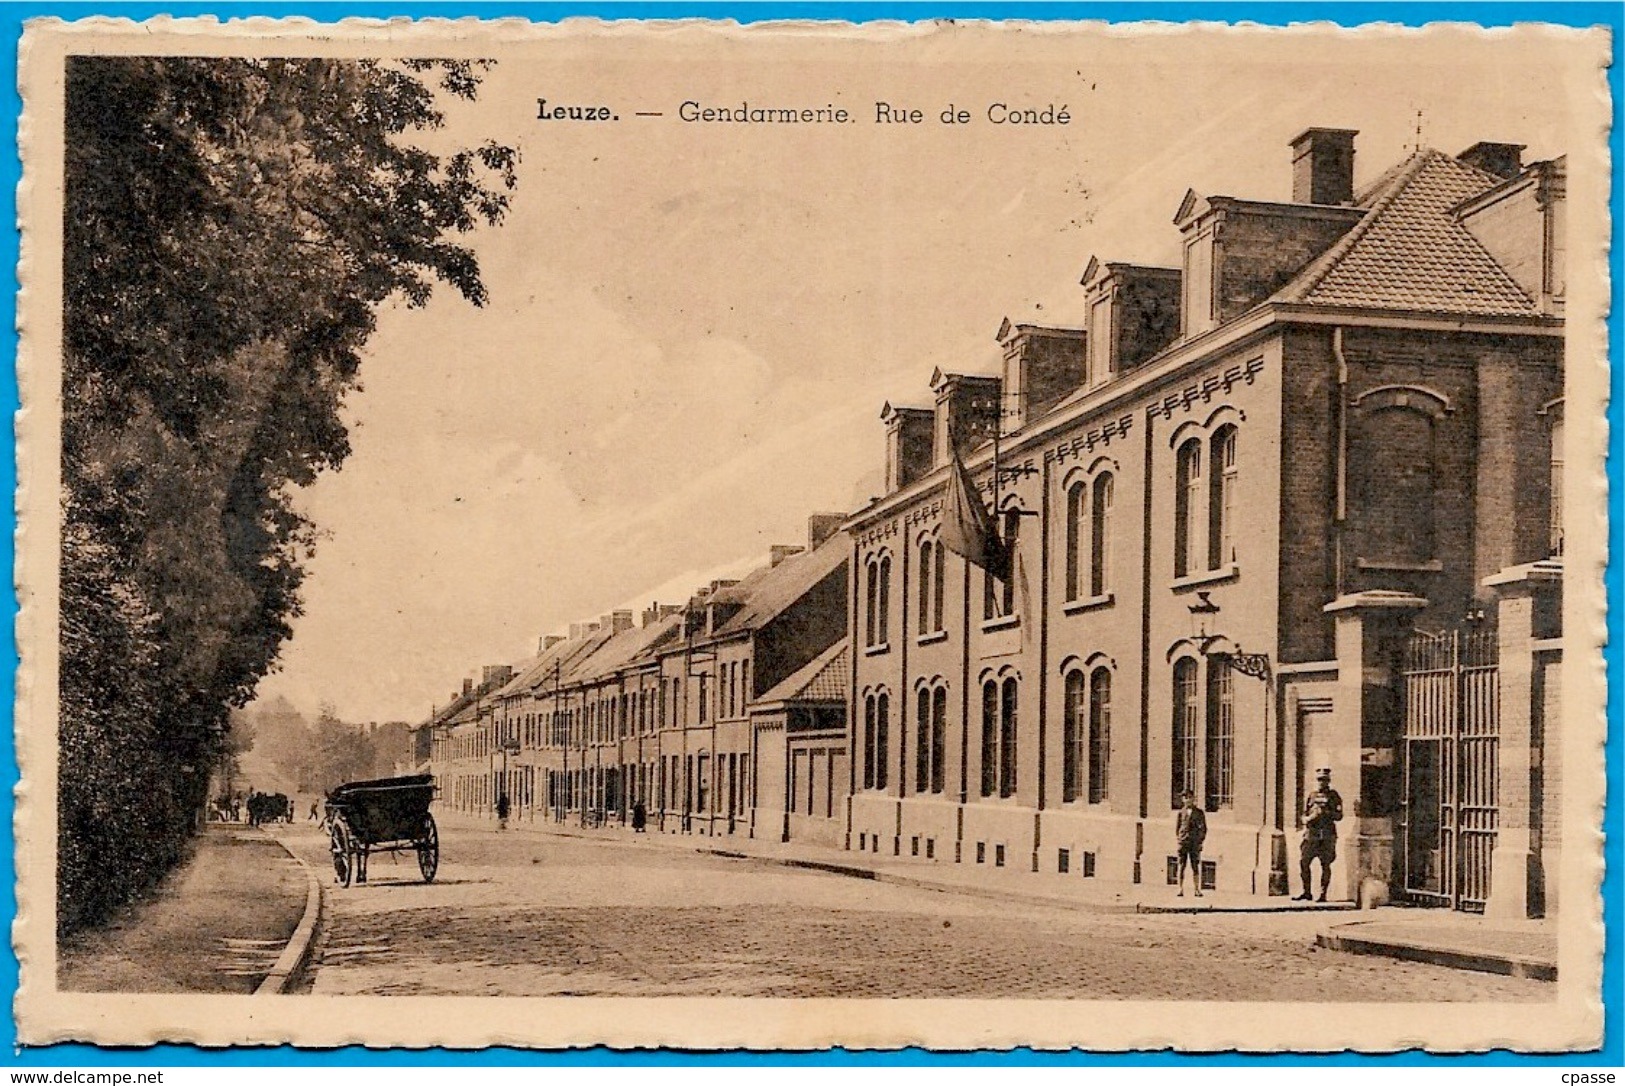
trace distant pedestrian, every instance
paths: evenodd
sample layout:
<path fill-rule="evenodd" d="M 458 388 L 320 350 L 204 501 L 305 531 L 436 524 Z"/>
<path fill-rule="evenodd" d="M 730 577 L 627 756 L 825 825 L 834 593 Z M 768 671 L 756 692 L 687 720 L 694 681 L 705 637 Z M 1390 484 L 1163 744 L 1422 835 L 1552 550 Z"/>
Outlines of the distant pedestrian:
<path fill-rule="evenodd" d="M 1181 806 L 1176 816 L 1175 832 L 1178 860 L 1178 896 L 1183 897 L 1185 876 L 1187 866 L 1191 873 L 1194 896 L 1203 897 L 1201 886 L 1201 853 L 1207 830 L 1204 812 L 1195 805 L 1193 792 L 1187 789 L 1181 793 Z"/>
<path fill-rule="evenodd" d="M 646 806 L 639 800 L 634 803 L 632 810 L 632 827 L 635 833 L 645 832 L 647 821 Z"/>
<path fill-rule="evenodd" d="M 1304 829 L 1300 851 L 1300 874 L 1304 891 L 1293 900 L 1311 901 L 1311 863 L 1318 859 L 1321 865 L 1318 901 L 1325 902 L 1330 884 L 1332 866 L 1336 858 L 1336 825 L 1343 817 L 1343 805 L 1340 795 L 1330 786 L 1331 768 L 1323 767 L 1317 770 L 1317 789 L 1306 797 L 1303 814 Z"/>
<path fill-rule="evenodd" d="M 308 818 L 309 821 L 319 821 L 319 801 L 313 801 L 310 806 Z"/>
<path fill-rule="evenodd" d="M 506 829 L 510 811 L 510 805 L 507 795 L 504 791 L 498 797 L 496 804 L 496 811 L 499 823 L 499 829 Z"/>

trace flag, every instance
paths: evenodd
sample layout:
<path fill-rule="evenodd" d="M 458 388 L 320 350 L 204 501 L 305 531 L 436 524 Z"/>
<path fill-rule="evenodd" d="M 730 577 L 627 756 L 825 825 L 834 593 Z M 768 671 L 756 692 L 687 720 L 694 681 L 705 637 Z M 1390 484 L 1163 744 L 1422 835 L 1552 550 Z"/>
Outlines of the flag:
<path fill-rule="evenodd" d="M 944 545 L 999 580 L 1007 580 L 1011 573 L 1010 555 L 999 535 L 994 518 L 980 499 L 956 450 L 954 450 L 948 486 L 947 503 L 941 537 Z"/>

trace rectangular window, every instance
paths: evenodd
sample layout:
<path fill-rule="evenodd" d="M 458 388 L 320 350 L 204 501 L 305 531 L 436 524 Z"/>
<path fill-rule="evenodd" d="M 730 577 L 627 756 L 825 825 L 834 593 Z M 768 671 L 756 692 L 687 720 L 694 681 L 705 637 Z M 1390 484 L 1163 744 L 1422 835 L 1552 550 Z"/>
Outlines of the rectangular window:
<path fill-rule="evenodd" d="M 1198 679 L 1196 661 L 1185 657 L 1174 664 L 1174 703 L 1172 746 L 1171 807 L 1181 807 L 1181 794 L 1188 791 L 1195 795 L 1198 782 L 1197 773 L 1199 756 L 1198 739 L 1200 731 Z"/>
<path fill-rule="evenodd" d="M 990 680 L 983 685 L 983 708 L 981 754 L 981 796 L 992 797 L 997 783 L 998 723 L 998 685 Z"/>
<path fill-rule="evenodd" d="M 1072 486 L 1067 493 L 1067 507 L 1065 521 L 1065 598 L 1070 601 L 1080 598 L 1083 585 L 1083 548 L 1087 523 L 1087 487 L 1082 481 Z"/>
<path fill-rule="evenodd" d="M 1092 674 L 1090 680 L 1089 725 L 1089 779 L 1088 798 L 1090 803 L 1102 803 L 1108 798 L 1110 765 L 1111 675 L 1105 667 L 1099 667 Z"/>
<path fill-rule="evenodd" d="M 946 688 L 938 687 L 933 693 L 932 754 L 931 792 L 941 794 L 945 789 L 945 756 L 946 718 Z"/>
<path fill-rule="evenodd" d="M 1111 520 L 1114 497 L 1114 477 L 1108 472 L 1097 477 L 1093 483 L 1090 522 L 1091 549 L 1090 586 L 1091 595 L 1097 598 L 1105 594 L 1109 581 L 1109 571 L 1111 563 Z"/>
<path fill-rule="evenodd" d="M 1207 758 L 1207 809 L 1214 810 L 1231 807 L 1233 803 L 1234 745 L 1233 672 L 1226 661 L 1215 659 L 1209 662 Z"/>
<path fill-rule="evenodd" d="M 1176 457 L 1176 474 L 1174 542 L 1175 554 L 1175 577 L 1184 577 L 1194 571 L 1194 562 L 1198 553 L 1196 544 L 1197 512 L 1200 506 L 1201 470 L 1201 444 L 1193 439 L 1181 444 Z"/>
<path fill-rule="evenodd" d="M 865 789 L 873 789 L 876 785 L 876 752 L 877 734 L 876 699 L 872 694 L 865 698 L 864 710 L 865 714 L 864 725 L 864 771 L 863 780 Z"/>
<path fill-rule="evenodd" d="M 914 790 L 918 793 L 926 792 L 930 784 L 932 771 L 931 762 L 932 740 L 931 717 L 931 690 L 923 687 L 917 693 L 916 732 L 916 756 Z"/>
<path fill-rule="evenodd" d="M 1017 731 L 1018 725 L 1017 684 L 1015 678 L 1007 678 L 1003 685 L 1003 702 L 1001 708 L 1000 763 L 1000 796 L 1007 798 L 1013 796 L 1017 789 Z"/>
<path fill-rule="evenodd" d="M 876 697 L 876 789 L 884 790 L 888 787 L 889 764 L 888 742 L 889 738 L 889 695 L 882 693 Z"/>
<path fill-rule="evenodd" d="M 1067 674 L 1064 693 L 1062 788 L 1062 802 L 1069 803 L 1079 799 L 1082 791 L 1082 771 L 1085 764 L 1086 749 L 1085 745 L 1086 695 L 1084 675 L 1081 671 L 1073 670 Z"/>
<path fill-rule="evenodd" d="M 1233 508 L 1237 483 L 1236 448 L 1236 429 L 1232 424 L 1220 428 L 1212 440 L 1210 462 L 1209 537 L 1208 567 L 1216 570 L 1235 559 Z"/>

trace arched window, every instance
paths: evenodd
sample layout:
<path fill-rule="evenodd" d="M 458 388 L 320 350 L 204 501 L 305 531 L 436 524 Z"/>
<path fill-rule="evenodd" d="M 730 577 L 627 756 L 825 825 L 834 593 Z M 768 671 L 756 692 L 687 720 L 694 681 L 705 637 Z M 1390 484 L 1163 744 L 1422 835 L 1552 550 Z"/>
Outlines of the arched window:
<path fill-rule="evenodd" d="M 923 635 L 943 630 L 943 604 L 945 581 L 945 549 L 939 541 L 932 539 L 921 540 L 919 551 L 918 594 L 918 632 Z"/>
<path fill-rule="evenodd" d="M 935 544 L 935 554 L 932 609 L 933 613 L 933 632 L 944 630 L 944 611 L 946 550 L 944 545 L 939 539 Z"/>
<path fill-rule="evenodd" d="M 1434 534 L 1435 477 L 1434 419 L 1415 405 L 1381 407 L 1361 413 L 1357 419 L 1355 449 L 1350 459 L 1353 486 L 1350 503 L 1359 524 L 1358 556 L 1371 563 L 1418 564 L 1436 558 Z"/>
<path fill-rule="evenodd" d="M 877 644 L 878 600 L 879 578 L 878 563 L 871 561 L 866 564 L 866 577 L 865 646 L 873 646 Z"/>
<path fill-rule="evenodd" d="M 1114 479 L 1111 473 L 1107 472 L 1096 476 L 1091 491 L 1092 498 L 1090 519 L 1091 539 L 1090 591 L 1092 596 L 1099 597 L 1105 594 L 1109 580 L 1108 573 L 1111 563 L 1111 520 L 1114 495 Z"/>
<path fill-rule="evenodd" d="M 1209 497 L 1208 568 L 1217 569 L 1235 560 L 1234 531 L 1235 525 L 1234 504 L 1237 479 L 1236 450 L 1237 428 L 1233 425 L 1223 425 L 1215 432 L 1210 442 L 1210 490 Z"/>
<path fill-rule="evenodd" d="M 1106 667 L 1097 667 L 1090 676 L 1089 717 L 1089 775 L 1088 798 L 1091 803 L 1105 802 L 1109 793 L 1111 702 L 1111 673 Z"/>
<path fill-rule="evenodd" d="M 875 788 L 885 790 L 888 785 L 889 761 L 888 747 L 889 731 L 889 695 L 881 692 L 876 699 L 876 781 Z"/>
<path fill-rule="evenodd" d="M 917 693 L 916 744 L 916 757 L 914 790 L 918 793 L 925 792 L 929 787 L 931 776 L 931 689 L 922 686 Z"/>
<path fill-rule="evenodd" d="M 1014 677 L 1005 679 L 1003 686 L 1003 703 L 1001 709 L 1000 750 L 1000 797 L 1009 797 L 1015 794 L 1017 786 L 1017 735 L 1018 721 L 1017 702 L 1018 686 Z"/>
<path fill-rule="evenodd" d="M 872 694 L 865 697 L 864 708 L 864 767 L 863 782 L 866 789 L 874 789 L 876 780 L 876 745 L 877 739 L 876 698 Z"/>
<path fill-rule="evenodd" d="M 931 792 L 939 794 L 945 791 L 945 741 L 947 724 L 946 717 L 946 688 L 938 686 L 933 693 L 931 748 L 932 752 L 931 779 Z"/>
<path fill-rule="evenodd" d="M 1198 739 L 1200 731 L 1198 678 L 1196 660 L 1183 657 L 1174 664 L 1173 683 L 1172 759 L 1171 805 L 1176 808 L 1180 806 L 1180 796 L 1184 791 L 1197 792 L 1199 758 Z"/>
<path fill-rule="evenodd" d="M 883 645 L 888 643 L 889 595 L 891 564 L 890 555 L 881 558 L 879 565 L 878 607 L 877 628 L 878 643 Z"/>
<path fill-rule="evenodd" d="M 1206 748 L 1206 804 L 1209 811 L 1233 806 L 1234 739 L 1233 673 L 1227 662 L 1219 659 L 1210 659 L 1208 665 L 1207 737 Z"/>
<path fill-rule="evenodd" d="M 1564 449 L 1564 421 L 1560 412 L 1551 424 L 1550 441 L 1550 553 L 1555 557 L 1563 554 L 1563 475 L 1565 454 Z"/>
<path fill-rule="evenodd" d="M 1082 778 L 1086 755 L 1085 742 L 1085 679 L 1082 671 L 1074 670 L 1066 674 L 1064 695 L 1062 790 L 1062 801 L 1068 803 L 1078 801 L 1083 791 Z"/>
<path fill-rule="evenodd" d="M 1175 577 L 1183 577 L 1194 571 L 1193 560 L 1197 552 L 1196 536 L 1201 480 L 1201 443 L 1193 438 L 1180 445 L 1176 456 L 1175 527 L 1174 542 L 1175 556 Z"/>
<path fill-rule="evenodd" d="M 998 684 L 990 679 L 983 684 L 983 702 L 981 752 L 981 795 L 985 797 L 993 796 L 997 783 L 998 727 Z"/>
<path fill-rule="evenodd" d="M 1004 519 L 1004 545 L 1010 561 L 1010 575 L 1002 584 L 1002 609 L 1000 613 L 1004 615 L 1011 615 L 1015 613 L 1016 604 L 1015 581 L 1015 559 L 1021 522 L 1021 516 L 1019 510 L 1011 509 L 1006 512 Z"/>
<path fill-rule="evenodd" d="M 1002 540 L 1010 559 L 1010 576 L 1002 581 L 984 570 L 984 621 L 1015 614 L 1016 601 L 1014 568 L 1021 517 L 1019 510 L 1011 509 L 1005 512 L 1002 521 L 1003 525 Z"/>
<path fill-rule="evenodd" d="M 933 631 L 931 605 L 934 579 L 933 570 L 933 560 L 936 554 L 933 540 L 925 539 L 919 545 L 917 582 L 918 590 L 918 632 L 922 634 Z"/>
<path fill-rule="evenodd" d="M 1089 529 L 1087 503 L 1088 487 L 1081 480 L 1068 489 L 1065 525 L 1066 534 L 1065 549 L 1065 597 L 1068 601 L 1079 599 L 1083 589 L 1084 561 L 1083 547 L 1087 537 L 1085 533 Z"/>

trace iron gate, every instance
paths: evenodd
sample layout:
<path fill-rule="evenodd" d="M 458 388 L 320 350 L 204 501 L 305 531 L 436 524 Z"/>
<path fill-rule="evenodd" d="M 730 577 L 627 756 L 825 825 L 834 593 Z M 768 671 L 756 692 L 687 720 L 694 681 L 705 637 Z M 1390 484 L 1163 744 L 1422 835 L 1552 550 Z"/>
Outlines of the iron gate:
<path fill-rule="evenodd" d="M 1499 712 L 1497 639 L 1493 630 L 1457 630 L 1434 634 L 1417 633 L 1407 642 L 1403 674 L 1404 801 L 1399 839 L 1404 893 L 1414 902 L 1481 912 L 1489 892 L 1491 857 L 1496 839 Z"/>

